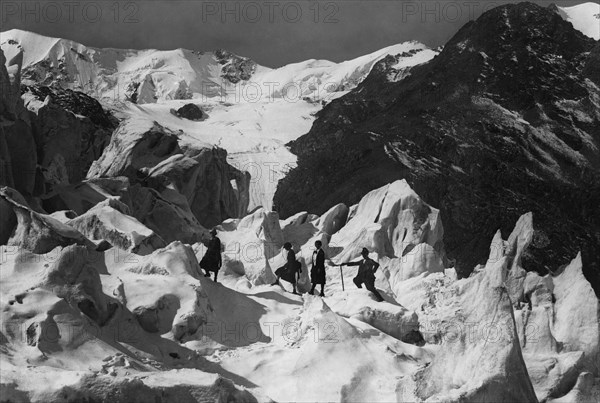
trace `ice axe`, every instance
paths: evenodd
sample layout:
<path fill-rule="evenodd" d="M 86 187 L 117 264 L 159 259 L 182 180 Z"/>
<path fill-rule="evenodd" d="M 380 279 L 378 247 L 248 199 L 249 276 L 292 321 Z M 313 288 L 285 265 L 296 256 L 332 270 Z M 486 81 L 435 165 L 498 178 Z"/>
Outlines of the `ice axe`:
<path fill-rule="evenodd" d="M 340 274 L 342 285 L 343 292 L 344 290 L 345 292 L 344 281 L 342 270 L 342 265 L 340 264 L 339 266 L 340 270 Z"/>

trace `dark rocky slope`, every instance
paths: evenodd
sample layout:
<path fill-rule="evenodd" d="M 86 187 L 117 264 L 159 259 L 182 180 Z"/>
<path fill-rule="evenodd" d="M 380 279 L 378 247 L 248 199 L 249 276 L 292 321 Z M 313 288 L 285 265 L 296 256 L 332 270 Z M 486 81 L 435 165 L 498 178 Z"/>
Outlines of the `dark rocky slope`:
<path fill-rule="evenodd" d="M 505 235 L 521 214 L 532 210 L 536 229 L 533 242 L 523 257 L 524 268 L 544 273 L 567 263 L 581 250 L 587 276 L 598 293 L 600 286 L 600 151 L 600 83 L 597 64 L 600 44 L 577 31 L 552 10 L 528 3 L 496 7 L 461 28 L 434 60 L 403 73 L 409 77 L 393 83 L 387 78 L 398 72 L 391 68 L 395 61 L 391 56 L 379 62 L 364 82 L 348 95 L 332 102 L 321 112 L 309 133 L 289 145 L 298 158 L 298 166 L 279 185 L 275 198 L 276 207 L 284 217 L 304 209 L 319 214 L 338 202 L 355 203 L 368 191 L 403 177 L 429 203 L 440 208 L 444 222 L 447 253 L 463 275 L 487 257 L 491 234 L 499 227 Z"/>
<path fill-rule="evenodd" d="M 6 63 L 4 55 L 0 50 L 0 81 L 2 89 L 0 115 L 0 184 L 14 187 L 34 206 L 39 205 L 39 199 L 52 191 L 57 186 L 75 183 L 85 178 L 87 172 L 93 161 L 99 158 L 109 141 L 117 122 L 96 100 L 80 92 L 35 84 L 25 85 L 21 83 L 21 57 L 14 59 Z"/>

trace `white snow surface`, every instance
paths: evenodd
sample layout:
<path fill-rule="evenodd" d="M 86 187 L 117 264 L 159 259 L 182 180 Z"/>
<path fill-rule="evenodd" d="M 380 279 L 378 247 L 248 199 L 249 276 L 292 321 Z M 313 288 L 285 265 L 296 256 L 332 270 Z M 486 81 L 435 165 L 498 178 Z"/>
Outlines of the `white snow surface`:
<path fill-rule="evenodd" d="M 248 79 L 235 84 L 223 77 L 222 67 L 231 63 L 231 58 L 221 64 L 217 53 L 183 49 L 163 50 L 104 49 L 91 47 L 66 39 L 52 38 L 21 30 L 15 29 L 2 32 L 1 45 L 8 62 L 23 51 L 22 67 L 26 69 L 45 64 L 44 68 L 61 74 L 61 84 L 86 92 L 95 94 L 97 98 L 108 98 L 114 101 L 125 99 L 128 86 L 134 82 L 147 87 L 147 99 L 137 101 L 142 103 L 191 98 L 215 98 L 231 102 L 254 102 L 267 99 L 284 98 L 288 101 L 307 97 L 317 101 L 332 99 L 355 87 L 366 76 L 377 61 L 389 55 L 396 55 L 406 52 L 428 50 L 425 45 L 412 41 L 390 46 L 351 60 L 338 63 L 313 59 L 276 68 L 257 65 Z M 412 64 L 425 63 L 429 58 L 420 56 Z M 409 65 L 412 57 L 406 57 L 403 63 Z M 425 52 L 431 59 L 434 54 Z"/>
<path fill-rule="evenodd" d="M 587 36 L 600 41 L 600 3 L 587 2 L 568 7 L 558 7 L 560 15 L 567 21 L 571 22 L 573 24 L 574 28 L 580 31 Z"/>
<path fill-rule="evenodd" d="M 348 217 L 349 208 L 339 204 L 320 217 L 304 212 L 280 221 L 276 213 L 261 209 L 241 219 L 228 219 L 217 228 L 223 247 L 224 265 L 217 284 L 202 275 L 198 262 L 206 250 L 202 244 L 189 246 L 176 241 L 145 256 L 114 248 L 97 253 L 80 246 L 59 247 L 44 256 L 1 245 L 0 276 L 0 362 L 3 396 L 14 400 L 51 401 L 61 398 L 121 401 L 152 399 L 180 399 L 244 401 L 467 401 L 519 401 L 552 400 L 568 402 L 591 401 L 597 396 L 598 301 L 583 274 L 580 256 L 555 276 L 542 277 L 530 272 L 520 281 L 520 257 L 530 241 L 532 214 L 523 215 L 506 242 L 498 233 L 491 244 L 489 260 L 468 278 L 457 280 L 453 269 L 443 267 L 442 224 L 436 209 L 425 204 L 405 181 L 397 181 L 367 194 Z M 380 262 L 375 284 L 385 301 L 378 303 L 368 290 L 353 285 L 356 267 L 337 267 L 337 263 L 355 259 L 362 246 L 372 247 L 371 257 Z M 284 263 L 281 245 L 290 240 L 303 266 L 298 288 L 303 295 L 292 295 L 290 283 L 272 286 L 273 272 Z M 325 297 L 306 294 L 314 241 L 321 240 L 327 257 Z M 362 227 L 378 227 L 362 236 Z"/>

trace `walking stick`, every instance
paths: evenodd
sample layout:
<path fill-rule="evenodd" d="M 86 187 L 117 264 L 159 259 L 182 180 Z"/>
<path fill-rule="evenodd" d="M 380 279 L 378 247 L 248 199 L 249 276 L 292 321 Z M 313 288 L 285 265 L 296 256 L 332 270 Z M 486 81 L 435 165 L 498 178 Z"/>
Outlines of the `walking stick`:
<path fill-rule="evenodd" d="M 342 270 L 342 265 L 340 264 L 339 266 L 340 270 L 340 273 L 342 285 L 343 292 L 344 290 L 345 292 L 344 281 Z"/>

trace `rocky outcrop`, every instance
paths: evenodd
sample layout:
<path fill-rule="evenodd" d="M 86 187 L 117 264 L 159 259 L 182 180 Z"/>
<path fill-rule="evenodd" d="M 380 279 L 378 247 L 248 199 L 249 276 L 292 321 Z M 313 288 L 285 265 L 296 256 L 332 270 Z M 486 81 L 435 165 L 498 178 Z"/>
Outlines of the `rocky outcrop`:
<path fill-rule="evenodd" d="M 4 197 L 0 197 L 0 245 L 5 245 L 10 238 L 17 224 L 17 217 L 13 209 L 13 204 L 9 201 L 4 199 Z M 14 194 L 17 194 L 16 190 Z M 8 188 L 2 188 L 5 189 L 10 189 Z"/>
<path fill-rule="evenodd" d="M 200 121 L 205 119 L 206 115 L 198 105 L 190 103 L 183 106 L 175 111 L 176 110 L 172 110 L 171 113 L 178 117 L 183 118 L 194 121 Z"/>
<path fill-rule="evenodd" d="M 0 50 L 0 76 L 2 92 L 1 113 L 0 117 L 2 121 L 0 147 L 0 185 L 6 185 L 14 187 L 26 196 L 32 194 L 35 187 L 37 155 L 37 150 L 27 113 L 20 95 L 20 77 L 22 56 L 8 61 Z"/>
<path fill-rule="evenodd" d="M 222 65 L 221 70 L 222 71 L 221 76 L 233 84 L 243 81 L 249 80 L 256 69 L 257 64 L 253 60 L 236 55 L 223 49 L 219 49 L 215 51 L 215 56 L 220 65 Z"/>
<path fill-rule="evenodd" d="M 488 11 L 475 21 L 467 23 L 444 47 L 441 53 L 430 62 L 411 68 L 410 75 L 397 82 L 390 82 L 385 61 L 381 61 L 355 90 L 327 105 L 319 114 L 309 133 L 290 144 L 292 152 L 298 155 L 298 167 L 279 183 L 274 202 L 283 218 L 301 210 L 321 214 L 336 203 L 355 204 L 368 191 L 399 179 L 405 179 L 417 193 L 431 204 L 439 207 L 446 229 L 446 248 L 449 258 L 456 260 L 458 275 L 465 276 L 479 263 L 485 262 L 488 246 L 495 231 L 500 228 L 503 234 L 509 233 L 515 221 L 525 212 L 533 211 L 537 225 L 528 254 L 523 256 L 522 268 L 543 274 L 569 262 L 581 249 L 586 277 L 600 290 L 600 262 L 597 246 L 600 242 L 600 215 L 596 206 L 600 204 L 600 120 L 599 87 L 591 82 L 593 61 L 597 56 L 597 43 L 582 34 L 552 11 L 530 3 L 503 5 Z"/>
<path fill-rule="evenodd" d="M 109 145 L 100 159 L 93 164 L 88 174 L 89 178 L 126 176 L 132 182 L 154 190 L 163 198 L 177 204 L 181 204 L 183 198 L 198 221 L 205 226 L 213 226 L 230 217 L 238 217 L 246 213 L 248 204 L 249 174 L 235 169 L 226 162 L 226 152 L 218 148 L 196 148 L 180 144 L 177 135 L 155 123 L 149 130 L 140 131 L 127 124 L 123 124 L 115 133 Z"/>
<path fill-rule="evenodd" d="M 101 107 L 97 101 L 82 93 L 57 87 L 48 87 L 36 84 L 20 85 L 20 60 L 10 60 L 5 68 L 5 59 L 2 55 L 2 86 L 3 90 L 2 109 L 2 133 L 0 141 L 0 184 L 11 186 L 23 194 L 27 200 L 42 197 L 51 192 L 54 186 L 64 184 L 75 183 L 83 179 L 92 161 L 98 158 L 107 144 L 115 125 L 115 119 Z"/>
<path fill-rule="evenodd" d="M 85 94 L 63 89 L 57 87 L 53 88 L 37 86 L 23 86 L 22 90 L 26 108 L 30 111 L 31 128 L 35 139 L 38 152 L 38 163 L 44 183 L 43 193 L 51 192 L 54 185 L 76 183 L 84 179 L 88 169 L 93 161 L 99 158 L 104 148 L 108 145 L 111 134 L 116 125 L 114 118 L 104 111 L 98 102 Z"/>

